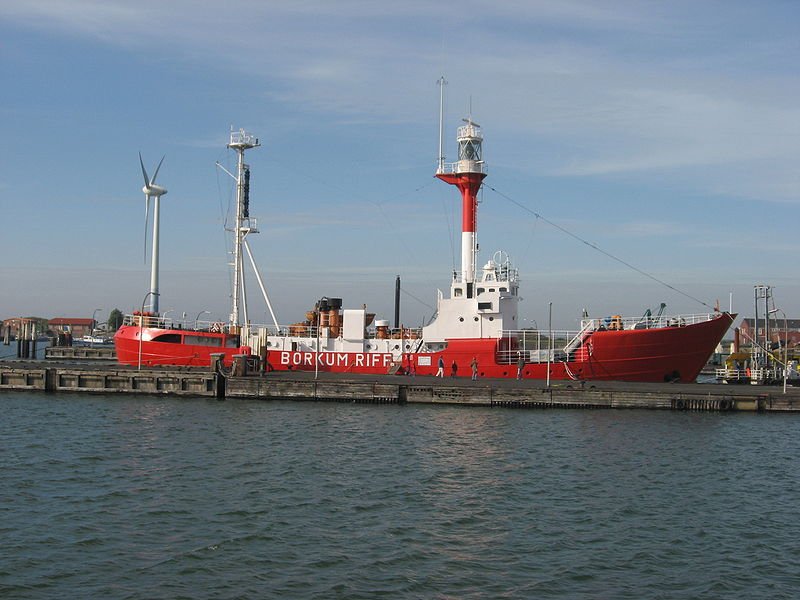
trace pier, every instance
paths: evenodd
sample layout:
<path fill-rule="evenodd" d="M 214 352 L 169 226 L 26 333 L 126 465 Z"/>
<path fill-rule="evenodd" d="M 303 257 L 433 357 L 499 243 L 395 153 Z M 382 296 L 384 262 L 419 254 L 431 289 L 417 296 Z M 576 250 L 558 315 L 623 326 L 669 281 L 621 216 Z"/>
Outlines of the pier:
<path fill-rule="evenodd" d="M 84 361 L 0 361 L 0 390 L 34 390 L 51 392 L 126 393 L 242 399 L 316 401 L 348 403 L 399 404 L 439 404 L 511 408 L 548 409 L 651 409 L 681 411 L 762 412 L 800 412 L 800 389 L 763 386 L 706 384 L 554 381 L 550 386 L 538 380 L 448 378 L 320 373 L 317 377 L 311 372 L 277 372 L 234 375 L 219 369 L 166 367 L 140 369 L 88 359 Z"/>
<path fill-rule="evenodd" d="M 120 367 L 115 364 L 108 365 L 76 363 L 6 361 L 0 363 L 0 390 L 16 390 L 58 392 L 119 393 L 155 394 L 217 397 L 219 393 L 219 375 L 208 369 L 185 369 L 179 368 L 141 369 Z"/>

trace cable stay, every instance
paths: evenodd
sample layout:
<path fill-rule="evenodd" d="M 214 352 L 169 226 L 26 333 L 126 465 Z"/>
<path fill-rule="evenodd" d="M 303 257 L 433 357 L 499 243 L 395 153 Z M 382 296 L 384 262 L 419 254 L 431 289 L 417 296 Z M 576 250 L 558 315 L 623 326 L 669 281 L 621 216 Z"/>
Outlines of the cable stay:
<path fill-rule="evenodd" d="M 422 300 L 416 296 L 412 294 L 406 290 L 401 286 L 400 290 L 404 294 L 415 300 L 424 306 L 431 309 L 433 311 L 437 310 L 435 307 Z"/>
<path fill-rule="evenodd" d="M 483 185 L 489 189 L 508 201 L 560 231 L 578 241 L 613 260 L 665 287 L 677 293 L 710 309 L 713 309 L 709 304 L 683 291 L 647 272 L 637 267 L 601 248 L 595 244 L 584 239 L 547 218 L 491 186 Z"/>

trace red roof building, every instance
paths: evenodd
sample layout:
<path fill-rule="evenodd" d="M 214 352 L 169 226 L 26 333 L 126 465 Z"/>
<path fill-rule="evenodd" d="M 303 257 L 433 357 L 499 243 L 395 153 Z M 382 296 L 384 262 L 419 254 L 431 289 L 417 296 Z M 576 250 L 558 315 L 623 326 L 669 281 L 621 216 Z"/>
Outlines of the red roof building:
<path fill-rule="evenodd" d="M 49 320 L 49 327 L 54 332 L 71 332 L 73 338 L 76 338 L 91 334 L 94 327 L 96 327 L 96 321 L 90 318 L 67 318 L 54 318 Z"/>
<path fill-rule="evenodd" d="M 771 342 L 776 343 L 778 342 L 783 343 L 785 337 L 789 348 L 793 347 L 800 343 L 800 319 L 794 319 L 770 318 L 769 323 L 769 331 Z M 748 345 L 753 338 L 757 335 L 759 340 L 762 340 L 765 333 L 766 322 L 764 318 L 760 318 L 758 323 L 759 325 L 757 333 L 755 330 L 755 319 L 751 318 L 745 318 L 739 326 L 743 336 L 742 343 Z"/>

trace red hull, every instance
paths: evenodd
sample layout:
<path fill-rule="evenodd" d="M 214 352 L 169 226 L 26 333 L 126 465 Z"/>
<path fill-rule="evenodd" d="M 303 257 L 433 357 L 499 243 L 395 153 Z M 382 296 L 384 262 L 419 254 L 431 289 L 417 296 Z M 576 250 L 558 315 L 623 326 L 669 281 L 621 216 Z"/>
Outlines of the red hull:
<path fill-rule="evenodd" d="M 724 313 L 717 318 L 688 326 L 616 331 L 596 331 L 572 355 L 569 360 L 552 362 L 549 366 L 551 380 L 605 380 L 659 382 L 674 380 L 694 381 L 733 321 L 734 316 Z M 141 365 L 210 366 L 212 353 L 224 353 L 224 364 L 231 365 L 233 355 L 251 353 L 249 348 L 230 345 L 237 337 L 219 333 L 151 329 L 145 328 L 141 348 Z M 404 354 L 399 362 L 403 372 L 413 371 L 416 375 L 436 375 L 439 356 L 444 359 L 446 376 L 451 376 L 452 363 L 457 363 L 457 377 L 470 377 L 472 357 L 478 361 L 478 377 L 499 378 L 514 378 L 517 374 L 516 362 L 498 360 L 514 354 L 514 347 L 508 348 L 506 340 L 484 339 L 449 340 L 446 351 L 429 354 Z M 388 374 L 395 364 L 390 354 L 329 352 L 298 352 L 273 350 L 269 352 L 267 359 L 270 370 L 291 370 L 375 374 Z M 125 325 L 116 333 L 115 342 L 119 363 L 137 365 L 140 358 L 139 327 Z M 522 371 L 525 379 L 547 379 L 548 363 L 527 363 Z M 186 336 L 206 338 L 203 345 L 185 343 Z M 150 341 L 150 337 L 177 340 L 172 342 Z M 211 338 L 219 340 L 216 346 L 207 345 Z"/>
<path fill-rule="evenodd" d="M 221 333 L 178 329 L 140 328 L 135 325 L 123 325 L 114 336 L 114 343 L 119 364 L 153 366 L 161 365 L 210 367 L 212 354 L 223 354 L 224 365 L 231 366 L 234 355 L 251 353 L 248 347 L 239 347 L 238 336 Z M 140 331 L 142 335 L 141 345 L 139 338 Z M 203 343 L 190 343 L 196 340 Z"/>

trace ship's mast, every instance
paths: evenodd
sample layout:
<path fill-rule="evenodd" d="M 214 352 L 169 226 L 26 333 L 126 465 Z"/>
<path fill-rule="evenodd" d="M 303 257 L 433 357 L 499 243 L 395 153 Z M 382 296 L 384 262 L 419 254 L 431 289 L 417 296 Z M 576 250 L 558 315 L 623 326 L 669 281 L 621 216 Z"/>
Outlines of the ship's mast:
<path fill-rule="evenodd" d="M 444 131 L 444 86 L 448 84 L 443 75 L 437 82 L 440 87 L 439 128 L 439 149 L 437 161 L 438 161 L 437 174 L 444 173 L 444 163 L 445 159 L 443 143 Z"/>
<path fill-rule="evenodd" d="M 238 155 L 238 160 L 236 180 L 237 184 L 236 217 L 234 227 L 234 241 L 233 258 L 234 276 L 230 322 L 231 326 L 237 326 L 242 324 L 240 320 L 240 305 L 242 298 L 241 292 L 244 280 L 242 248 L 246 234 L 256 231 L 255 227 L 251 227 L 249 215 L 249 168 L 244 161 L 244 154 L 246 150 L 260 146 L 259 140 L 253 135 L 241 129 L 237 131 L 231 131 L 228 147 L 235 150 Z M 245 313 L 245 323 L 248 317 Z M 246 314 L 246 304 L 244 309 Z"/>
<path fill-rule="evenodd" d="M 457 132 L 458 152 L 458 161 L 451 164 L 444 164 L 443 152 L 440 151 L 440 160 L 436 175 L 441 180 L 458 187 L 462 194 L 462 223 L 461 276 L 466 285 L 467 297 L 474 297 L 475 266 L 477 250 L 476 240 L 477 194 L 486 175 L 482 155 L 482 133 L 478 124 L 474 122 L 471 116 L 463 120 L 465 124 L 459 127 Z"/>

